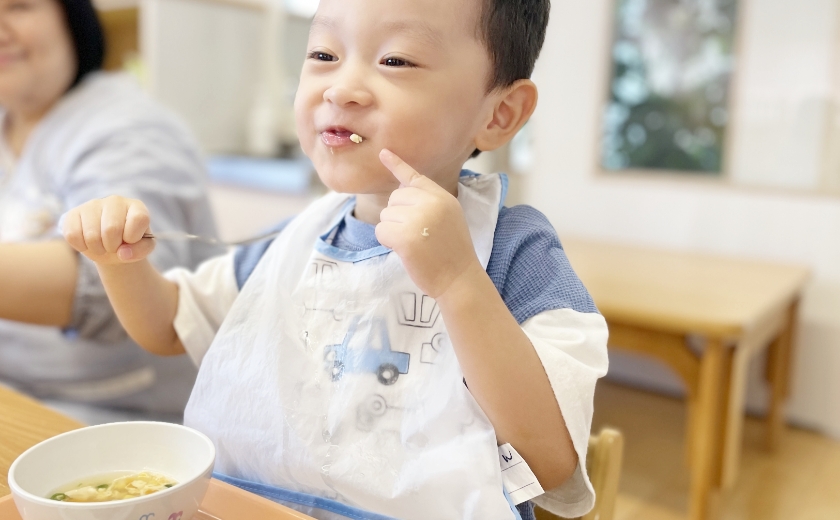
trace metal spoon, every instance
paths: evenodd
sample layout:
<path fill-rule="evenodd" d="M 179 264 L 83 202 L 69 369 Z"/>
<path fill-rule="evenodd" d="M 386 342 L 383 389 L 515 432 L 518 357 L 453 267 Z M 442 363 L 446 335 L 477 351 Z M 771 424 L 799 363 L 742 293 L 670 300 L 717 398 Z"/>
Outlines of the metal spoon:
<path fill-rule="evenodd" d="M 241 246 L 263 241 L 278 236 L 281 231 L 273 231 L 242 240 L 234 241 L 225 241 L 213 238 L 196 235 L 178 231 L 165 231 L 153 233 L 145 233 L 142 238 L 147 238 L 168 241 L 196 241 L 213 245 L 221 245 L 231 247 Z"/>

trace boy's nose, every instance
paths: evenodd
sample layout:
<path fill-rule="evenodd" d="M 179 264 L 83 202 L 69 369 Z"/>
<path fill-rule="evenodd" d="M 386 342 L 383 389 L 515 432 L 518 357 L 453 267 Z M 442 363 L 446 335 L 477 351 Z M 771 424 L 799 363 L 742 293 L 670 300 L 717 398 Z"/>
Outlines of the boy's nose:
<path fill-rule="evenodd" d="M 364 106 L 372 105 L 373 97 L 369 90 L 363 87 L 361 83 L 356 81 L 349 81 L 346 79 L 340 79 L 324 92 L 323 99 L 338 106 L 344 107 L 353 105 Z"/>

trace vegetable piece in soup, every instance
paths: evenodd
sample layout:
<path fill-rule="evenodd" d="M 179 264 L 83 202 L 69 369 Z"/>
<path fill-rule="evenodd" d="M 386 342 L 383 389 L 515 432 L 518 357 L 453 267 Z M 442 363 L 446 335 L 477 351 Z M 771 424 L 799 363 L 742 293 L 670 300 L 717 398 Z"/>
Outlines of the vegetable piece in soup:
<path fill-rule="evenodd" d="M 68 502 L 103 502 L 121 500 L 145 496 L 171 487 L 177 483 L 173 480 L 160 474 L 145 471 L 127 475 L 104 477 L 94 477 L 62 487 L 59 491 L 52 494 L 49 498 L 54 500 Z"/>

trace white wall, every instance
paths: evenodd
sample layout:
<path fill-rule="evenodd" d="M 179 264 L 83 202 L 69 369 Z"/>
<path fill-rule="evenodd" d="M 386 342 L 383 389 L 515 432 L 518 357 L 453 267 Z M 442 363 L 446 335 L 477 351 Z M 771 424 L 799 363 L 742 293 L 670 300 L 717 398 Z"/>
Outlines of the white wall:
<path fill-rule="evenodd" d="M 802 306 L 800 342 L 795 361 L 793 392 L 789 412 L 790 419 L 840 438 L 840 250 L 840 198 L 729 187 L 723 183 L 673 180 L 661 178 L 631 179 L 596 175 L 600 112 L 605 93 L 612 0 L 565 1 L 554 1 L 549 34 L 535 77 L 541 92 L 541 102 L 534 118 L 535 170 L 527 179 L 525 200 L 545 212 L 563 235 L 576 235 L 601 239 L 805 264 L 815 271 Z M 615 357 L 611 370 L 615 376 L 666 389 L 673 388 L 674 377 L 656 365 Z M 762 408 L 766 390 L 755 369 L 749 397 L 751 407 Z M 799 0 L 796 4 L 818 2 L 822 0 Z"/>
<path fill-rule="evenodd" d="M 206 2 L 194 0 L 144 0 L 142 4 L 142 51 L 146 69 L 148 88 L 157 99 L 180 115 L 192 129 L 204 149 L 211 152 L 230 153 L 240 152 L 246 148 L 248 116 L 260 77 L 261 52 L 263 39 L 263 12 L 256 9 L 218 2 Z"/>
<path fill-rule="evenodd" d="M 290 217 L 301 213 L 316 195 L 296 195 L 250 189 L 215 183 L 210 185 L 209 196 L 220 238 L 229 241 L 241 240 L 258 234 Z"/>
<path fill-rule="evenodd" d="M 310 21 L 291 15 L 282 17 L 271 30 L 272 36 L 268 35 L 268 12 L 264 0 L 140 0 L 142 20 L 141 45 L 148 89 L 157 99 L 180 115 L 191 128 L 206 152 L 232 155 L 250 150 L 249 139 L 253 139 L 255 110 L 268 110 L 276 124 L 266 123 L 271 127 L 279 125 L 280 137 L 293 136 L 292 105 L 300 68 L 304 60 Z M 277 53 L 269 53 L 268 42 L 276 43 L 280 47 Z M 305 4 L 305 0 L 295 0 L 292 4 L 299 7 Z M 100 0 L 110 2 L 139 0 Z"/>
<path fill-rule="evenodd" d="M 840 3 L 835 0 L 755 0 L 743 3 L 739 58 L 736 62 L 736 90 L 734 100 L 737 117 L 733 131 L 733 152 L 730 156 L 732 181 L 740 184 L 805 188 L 816 188 L 832 179 L 822 179 L 830 116 L 836 107 L 833 96 L 836 50 Z M 835 180 L 840 172 L 834 172 Z"/>

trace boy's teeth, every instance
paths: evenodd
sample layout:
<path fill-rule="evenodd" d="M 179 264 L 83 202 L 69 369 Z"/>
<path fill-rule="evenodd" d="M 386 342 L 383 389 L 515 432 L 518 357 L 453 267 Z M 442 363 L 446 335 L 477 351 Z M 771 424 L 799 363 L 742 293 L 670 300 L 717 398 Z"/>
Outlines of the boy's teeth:
<path fill-rule="evenodd" d="M 363 139 L 362 137 L 357 134 L 353 133 L 350 137 L 350 140 L 355 143 L 358 144 L 362 143 Z"/>

